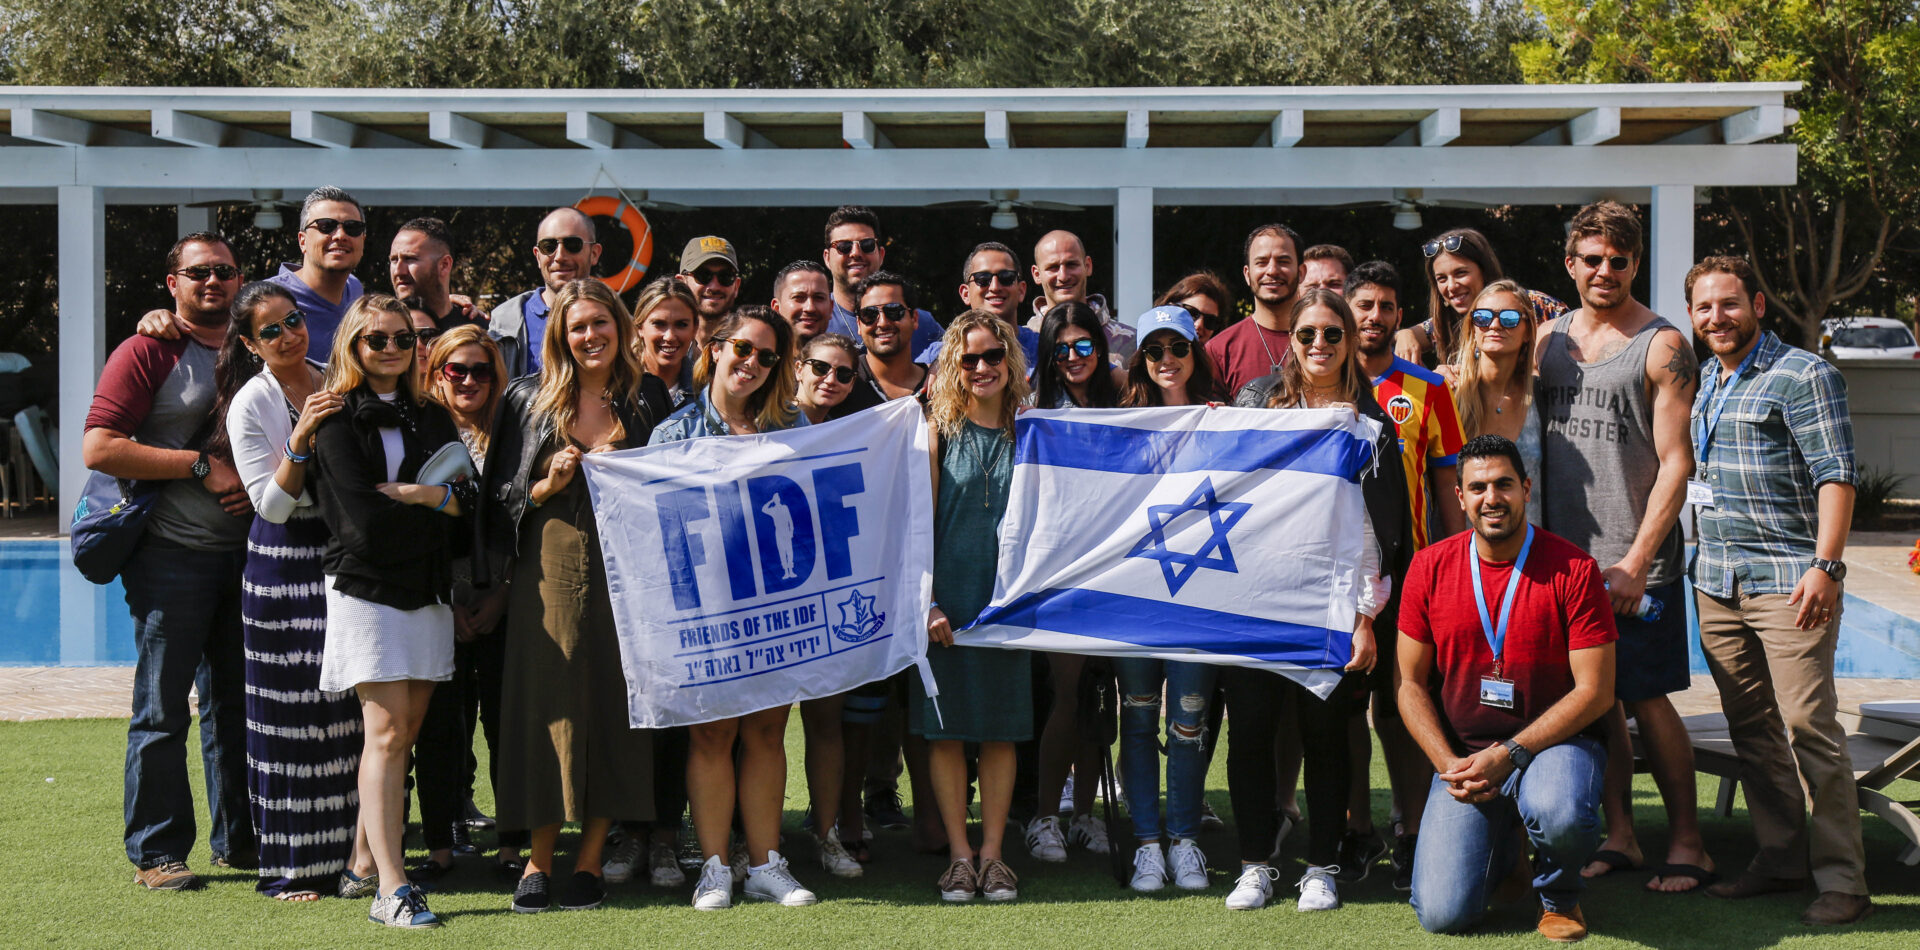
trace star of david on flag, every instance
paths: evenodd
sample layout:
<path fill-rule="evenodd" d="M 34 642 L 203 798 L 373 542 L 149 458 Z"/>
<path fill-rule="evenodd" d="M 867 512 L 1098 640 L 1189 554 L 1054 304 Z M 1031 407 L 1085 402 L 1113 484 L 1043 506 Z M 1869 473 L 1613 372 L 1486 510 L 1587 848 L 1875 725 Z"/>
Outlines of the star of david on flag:
<path fill-rule="evenodd" d="M 1238 574 L 1227 534 L 1246 514 L 1251 506 L 1245 503 L 1219 501 L 1211 479 L 1205 477 L 1183 503 L 1150 505 L 1145 509 L 1149 530 L 1126 555 L 1159 560 L 1170 595 L 1176 595 L 1194 573 L 1203 568 Z M 1167 534 L 1170 525 L 1189 513 L 1204 513 L 1211 533 L 1196 552 L 1184 553 L 1172 549 Z"/>

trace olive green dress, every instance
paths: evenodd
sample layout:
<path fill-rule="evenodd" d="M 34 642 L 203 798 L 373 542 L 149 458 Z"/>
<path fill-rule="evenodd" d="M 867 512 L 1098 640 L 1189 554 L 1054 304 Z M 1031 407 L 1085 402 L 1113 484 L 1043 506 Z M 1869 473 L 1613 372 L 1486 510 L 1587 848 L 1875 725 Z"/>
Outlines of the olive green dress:
<path fill-rule="evenodd" d="M 497 817 L 502 828 L 525 829 L 592 818 L 651 820 L 654 816 L 651 732 L 629 728 L 627 692 L 596 527 L 584 476 L 576 475 L 564 490 L 524 515 L 507 616 Z M 532 471 L 545 472 L 561 443 L 555 439 L 542 451 Z"/>
<path fill-rule="evenodd" d="M 933 595 L 956 632 L 972 622 L 991 600 L 997 568 L 997 530 L 1006 509 L 1013 464 L 1013 445 L 998 431 L 968 422 L 957 437 L 943 438 L 937 504 L 934 516 L 935 548 Z M 914 700 L 909 706 L 911 731 L 930 740 L 1025 741 L 1034 737 L 1030 651 L 1016 649 L 931 645 L 927 656 L 940 695 L 928 698 L 918 677 L 910 677 Z"/>

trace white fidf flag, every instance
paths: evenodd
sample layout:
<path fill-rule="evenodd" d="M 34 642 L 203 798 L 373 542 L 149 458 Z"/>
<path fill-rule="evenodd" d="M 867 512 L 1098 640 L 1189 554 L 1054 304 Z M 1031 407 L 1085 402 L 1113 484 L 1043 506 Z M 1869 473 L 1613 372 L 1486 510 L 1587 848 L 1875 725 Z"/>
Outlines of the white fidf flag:
<path fill-rule="evenodd" d="M 926 608 L 931 596 L 932 517 L 926 424 L 915 400 L 902 400 L 846 419 L 754 436 L 702 438 L 586 457 L 584 465 L 598 527 L 627 683 L 631 725 L 640 729 L 695 724 L 839 693 L 898 672 L 926 655 Z"/>
<path fill-rule="evenodd" d="M 955 638 L 961 644 L 1254 666 L 1279 671 L 1325 697 L 1350 660 L 1366 512 L 1358 478 L 1373 463 L 1378 424 L 1350 411 L 1174 407 L 1127 410 L 1064 409 L 1026 412 L 1018 421 L 1011 498 L 1002 524 L 994 598 L 973 625 Z"/>

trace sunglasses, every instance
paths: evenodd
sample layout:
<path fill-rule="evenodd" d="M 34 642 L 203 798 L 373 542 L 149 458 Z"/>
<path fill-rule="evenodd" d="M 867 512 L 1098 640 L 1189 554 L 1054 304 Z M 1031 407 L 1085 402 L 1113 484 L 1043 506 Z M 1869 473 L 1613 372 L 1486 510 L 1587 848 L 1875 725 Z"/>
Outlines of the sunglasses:
<path fill-rule="evenodd" d="M 996 347 L 980 353 L 965 353 L 960 356 L 960 363 L 966 370 L 973 370 L 983 361 L 989 366 L 997 366 L 1001 365 L 1006 356 L 1006 349 L 1002 347 Z"/>
<path fill-rule="evenodd" d="M 859 308 L 856 314 L 858 320 L 862 325 L 871 326 L 877 323 L 883 316 L 890 322 L 898 323 L 905 319 L 910 309 L 904 303 L 887 303 L 889 304 L 867 306 Z"/>
<path fill-rule="evenodd" d="M 580 253 L 586 247 L 586 242 L 584 238 L 577 236 L 568 236 L 561 238 L 550 237 L 537 240 L 535 247 L 542 255 L 553 256 L 559 248 L 564 248 L 567 253 L 572 254 Z"/>
<path fill-rule="evenodd" d="M 723 340 L 717 339 L 712 342 L 716 344 L 729 344 L 736 358 L 745 359 L 756 354 L 756 346 L 752 341 L 736 338 Z M 762 367 L 771 368 L 776 366 L 780 361 L 780 355 L 771 349 L 757 349 L 757 361 Z"/>
<path fill-rule="evenodd" d="M 989 287 L 996 279 L 1001 285 L 1011 287 L 1019 281 L 1019 273 L 1011 268 L 997 271 L 979 271 L 971 273 L 968 278 L 975 286 L 984 289 Z"/>
<path fill-rule="evenodd" d="M 1615 272 L 1627 270 L 1632 260 L 1626 256 L 1580 255 L 1575 258 L 1584 263 L 1587 267 L 1597 270 L 1603 262 L 1608 264 Z"/>
<path fill-rule="evenodd" d="M 374 352 L 381 352 L 386 350 L 390 341 L 401 351 L 415 347 L 417 339 L 417 333 L 413 331 L 405 331 L 392 335 L 376 331 L 362 334 L 358 339 Z"/>
<path fill-rule="evenodd" d="M 1497 318 L 1501 327 L 1508 329 L 1518 328 L 1525 317 L 1520 311 L 1512 309 L 1505 309 L 1497 312 L 1490 309 L 1481 308 L 1471 311 L 1470 317 L 1474 326 L 1481 328 L 1487 328 L 1493 325 Z"/>
<path fill-rule="evenodd" d="M 239 276 L 239 270 L 235 266 L 227 264 L 216 264 L 212 265 L 195 265 L 171 272 L 178 276 L 183 276 L 191 280 L 204 282 L 210 277 L 223 281 L 233 280 Z"/>
<path fill-rule="evenodd" d="M 1184 359 L 1190 356 L 1192 349 L 1192 342 L 1184 340 L 1176 340 L 1166 344 L 1156 343 L 1141 346 L 1140 351 L 1148 362 L 1161 362 L 1169 352 L 1176 359 Z"/>
<path fill-rule="evenodd" d="M 851 367 L 835 366 L 819 359 L 803 359 L 802 363 L 816 377 L 824 378 L 831 373 L 836 380 L 842 384 L 850 384 L 855 378 L 855 371 Z"/>
<path fill-rule="evenodd" d="M 1093 356 L 1095 352 L 1095 344 L 1091 338 L 1083 338 L 1074 341 L 1057 343 L 1053 351 L 1055 360 L 1063 360 L 1073 356 L 1084 358 Z"/>
<path fill-rule="evenodd" d="M 450 361 L 442 366 L 441 373 L 446 379 L 456 382 L 463 382 L 469 379 L 477 383 L 490 383 L 494 377 L 493 366 L 489 363 L 464 364 Z"/>
<path fill-rule="evenodd" d="M 1438 256 L 1443 250 L 1448 253 L 1456 253 L 1462 245 L 1464 235 L 1455 234 L 1447 237 L 1443 240 L 1439 240 L 1428 242 L 1422 245 L 1422 251 L 1424 256 L 1429 259 Z"/>
<path fill-rule="evenodd" d="M 851 254 L 856 245 L 862 253 L 870 254 L 874 252 L 880 243 L 874 237 L 856 240 L 843 240 L 831 242 L 828 246 L 837 253 L 843 256 Z"/>
<path fill-rule="evenodd" d="M 418 345 L 427 346 L 443 332 L 436 328 L 423 328 L 415 330 Z"/>
<path fill-rule="evenodd" d="M 281 336 L 283 332 L 292 331 L 300 329 L 304 321 L 303 315 L 299 311 L 295 310 L 290 312 L 279 321 L 258 328 L 255 333 L 255 338 L 261 342 L 271 342 Z"/>
<path fill-rule="evenodd" d="M 1308 327 L 1295 329 L 1292 334 L 1293 339 L 1303 346 L 1313 346 L 1317 340 L 1323 340 L 1328 346 L 1335 346 L 1340 344 L 1344 338 L 1345 332 L 1342 327 L 1330 326 L 1318 331 L 1313 327 Z"/>
<path fill-rule="evenodd" d="M 703 286 L 712 283 L 717 283 L 722 287 L 731 287 L 738 278 L 738 274 L 730 269 L 703 269 L 689 274 L 696 284 Z"/>
<path fill-rule="evenodd" d="M 315 230 L 324 235 L 329 236 L 342 229 L 349 238 L 356 238 L 363 236 L 367 231 L 367 223 L 362 220 L 352 220 L 342 221 L 330 218 L 317 218 L 307 223 L 306 228 Z"/>

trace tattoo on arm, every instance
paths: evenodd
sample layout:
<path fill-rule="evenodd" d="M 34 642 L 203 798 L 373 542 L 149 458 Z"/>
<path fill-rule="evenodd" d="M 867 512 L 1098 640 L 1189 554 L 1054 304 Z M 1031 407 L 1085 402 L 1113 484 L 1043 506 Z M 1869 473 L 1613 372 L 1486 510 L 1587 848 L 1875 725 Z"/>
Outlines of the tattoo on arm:
<path fill-rule="evenodd" d="M 1679 345 L 1669 344 L 1671 355 L 1665 366 L 1666 370 L 1675 381 L 1682 392 L 1692 391 L 1697 386 L 1698 364 L 1691 350 Z"/>

